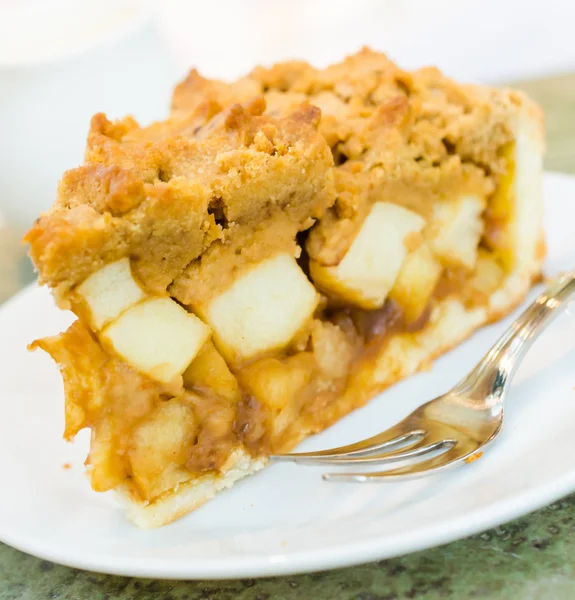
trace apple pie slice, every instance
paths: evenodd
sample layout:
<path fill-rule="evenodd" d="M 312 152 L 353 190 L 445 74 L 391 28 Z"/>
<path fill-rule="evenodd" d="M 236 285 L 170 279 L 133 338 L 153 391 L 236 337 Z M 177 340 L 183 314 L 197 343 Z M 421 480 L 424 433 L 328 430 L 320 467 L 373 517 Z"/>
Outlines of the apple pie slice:
<path fill-rule="evenodd" d="M 541 211 L 543 130 L 541 110 L 520 92 L 455 84 L 432 68 L 405 73 L 382 55 L 366 50 L 322 71 L 300 62 L 257 69 L 234 84 L 204 79 L 194 72 L 176 88 L 170 118 L 143 128 L 130 117 L 113 123 L 101 114 L 92 119 L 84 165 L 64 173 L 54 207 L 39 218 L 26 237 L 41 282 L 51 287 L 59 307 L 72 310 L 78 318 L 65 333 L 33 342 L 60 363 L 65 389 L 66 439 L 89 427 L 92 438 L 87 467 L 95 491 L 116 490 L 125 503 L 128 518 L 141 527 L 156 527 L 183 516 L 238 480 L 264 466 L 270 453 L 290 450 L 305 437 L 327 427 L 383 389 L 422 368 L 484 324 L 499 318 L 516 306 L 540 274 L 544 251 Z"/>

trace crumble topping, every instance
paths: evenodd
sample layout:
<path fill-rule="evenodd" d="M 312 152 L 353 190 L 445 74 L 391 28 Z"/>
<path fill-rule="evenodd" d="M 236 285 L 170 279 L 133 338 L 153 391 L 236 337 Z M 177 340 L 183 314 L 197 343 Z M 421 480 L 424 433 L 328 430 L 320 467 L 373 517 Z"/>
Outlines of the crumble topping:
<path fill-rule="evenodd" d="M 92 119 L 85 165 L 67 172 L 60 183 L 56 204 L 38 219 L 26 237 L 41 281 L 50 285 L 63 302 L 67 292 L 93 272 L 122 256 L 129 256 L 136 273 L 148 291 L 161 295 L 187 266 L 217 240 L 221 243 L 248 237 L 267 218 L 274 218 L 277 228 L 307 228 L 334 200 L 331 170 L 332 157 L 324 140 L 316 131 L 320 113 L 317 108 L 305 105 L 281 118 L 264 115 L 265 102 L 260 98 L 243 107 L 238 105 L 217 114 L 192 130 L 188 130 L 189 119 L 175 120 L 142 128 L 131 118 L 113 124 L 100 114 Z"/>

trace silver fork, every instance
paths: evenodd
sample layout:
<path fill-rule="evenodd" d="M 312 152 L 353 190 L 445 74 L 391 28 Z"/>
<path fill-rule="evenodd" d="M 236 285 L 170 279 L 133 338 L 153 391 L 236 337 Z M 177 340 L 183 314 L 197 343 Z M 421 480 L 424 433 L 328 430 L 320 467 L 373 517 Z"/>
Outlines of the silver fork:
<path fill-rule="evenodd" d="M 427 475 L 479 457 L 481 449 L 494 440 L 502 429 L 504 400 L 512 378 L 525 354 L 539 335 L 559 313 L 575 290 L 575 273 L 570 273 L 558 277 L 511 325 L 471 372 L 450 391 L 424 404 L 396 425 L 372 437 L 352 444 L 321 451 L 274 455 L 271 459 L 314 465 L 322 464 L 352 467 L 384 465 L 408 461 L 408 465 L 383 471 L 358 473 L 354 472 L 326 473 L 322 478 L 329 480 L 363 482 L 402 477 Z"/>

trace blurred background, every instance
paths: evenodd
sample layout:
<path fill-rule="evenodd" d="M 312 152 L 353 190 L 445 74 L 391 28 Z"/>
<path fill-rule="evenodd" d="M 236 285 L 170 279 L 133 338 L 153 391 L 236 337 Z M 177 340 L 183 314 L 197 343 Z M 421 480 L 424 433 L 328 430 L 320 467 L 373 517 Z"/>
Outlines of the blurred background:
<path fill-rule="evenodd" d="M 385 52 L 407 69 L 434 63 L 457 80 L 523 87 L 545 106 L 550 139 L 547 168 L 575 172 L 575 1 L 569 0 L 346 0 L 117 0 L 0 0 L 0 300 L 33 276 L 18 239 L 41 210 L 47 209 L 54 200 L 57 183 L 63 171 L 81 163 L 89 119 L 94 112 L 103 111 L 113 118 L 131 114 L 144 123 L 166 116 L 172 87 L 193 66 L 206 76 L 228 79 L 239 76 L 258 64 L 271 64 L 279 60 L 301 58 L 321 67 L 367 45 Z"/>

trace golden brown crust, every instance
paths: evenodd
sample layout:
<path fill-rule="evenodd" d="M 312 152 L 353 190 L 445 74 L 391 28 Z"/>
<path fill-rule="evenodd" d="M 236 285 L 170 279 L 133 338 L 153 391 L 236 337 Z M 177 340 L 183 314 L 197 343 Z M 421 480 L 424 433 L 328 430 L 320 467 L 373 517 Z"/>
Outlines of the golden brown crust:
<path fill-rule="evenodd" d="M 191 294 L 185 288 L 196 265 L 191 263 L 216 241 L 226 244 L 249 236 L 274 208 L 292 201 L 296 189 L 300 204 L 282 219 L 286 231 L 305 229 L 336 201 L 308 239 L 308 252 L 318 262 L 328 265 L 339 263 L 373 201 L 392 201 L 427 216 L 436 199 L 467 191 L 484 197 L 493 190 L 502 167 L 501 148 L 513 138 L 511 120 L 523 103 L 539 122 L 543 118 L 537 107 L 529 105 L 522 93 L 457 85 L 433 68 L 407 73 L 383 56 L 366 49 L 322 71 L 300 62 L 279 64 L 269 69 L 259 68 L 233 84 L 206 80 L 194 71 L 174 90 L 172 118 L 142 129 L 131 117 L 114 123 L 99 114 L 92 119 L 85 165 L 64 174 L 55 206 L 38 220 L 26 238 L 41 280 L 54 288 L 63 305 L 65 292 L 101 266 L 128 254 L 144 286 L 153 293 L 162 293 L 173 281 L 172 292 L 185 302 Z M 332 160 L 324 141 L 330 146 L 336 166 L 330 170 Z"/>
<path fill-rule="evenodd" d="M 364 49 L 340 63 L 320 71 L 303 62 L 282 63 L 268 69 L 259 67 L 247 76 L 231 84 L 216 81 L 209 84 L 194 72 L 175 89 L 173 103 L 178 115 L 193 114 L 201 104 L 203 91 L 208 87 L 210 100 L 224 106 L 237 94 L 263 94 L 269 115 L 283 115 L 305 101 L 319 107 L 322 113 L 319 129 L 331 148 L 334 159 L 335 205 L 313 230 L 307 244 L 309 255 L 324 265 L 338 264 L 374 201 L 387 201 L 402 205 L 427 217 L 437 199 L 467 193 L 485 197 L 492 193 L 505 169 L 505 159 L 500 150 L 513 139 L 513 119 L 521 106 L 531 104 L 520 92 L 493 90 L 477 86 L 456 84 L 432 67 L 407 73 L 382 54 Z M 541 111 L 533 105 L 529 109 L 531 117 L 541 121 Z"/>
<path fill-rule="evenodd" d="M 234 84 L 230 84 L 215 80 L 209 80 L 201 76 L 194 68 L 183 81 L 175 87 L 172 102 L 172 113 L 176 115 L 180 113 L 187 115 L 195 111 L 201 112 L 209 105 L 218 105 L 220 111 L 222 106 L 228 106 L 232 104 L 247 102 L 260 95 L 260 87 L 255 81 L 241 80 Z"/>
<path fill-rule="evenodd" d="M 285 213 L 288 220 L 309 227 L 311 218 L 319 216 L 333 200 L 330 152 L 323 139 L 316 131 L 319 115 L 318 109 L 305 104 L 280 119 L 262 115 L 266 104 L 260 97 L 244 107 L 237 105 L 216 114 L 192 132 L 188 131 L 189 119 L 174 119 L 142 129 L 131 118 L 112 124 L 102 115 L 95 115 L 89 134 L 85 165 L 67 172 L 60 183 L 57 201 L 50 211 L 40 217 L 26 236 L 41 282 L 47 283 L 61 295 L 105 264 L 128 255 L 144 287 L 152 293 L 162 293 L 186 266 L 208 248 L 215 239 L 226 240 L 243 231 L 258 228 L 264 214 Z"/>
<path fill-rule="evenodd" d="M 457 84 L 441 74 L 437 69 L 428 68 L 406 73 L 382 54 L 364 49 L 337 64 L 320 71 L 304 63 L 291 62 L 276 65 L 268 69 L 259 67 L 246 77 L 232 84 L 212 86 L 210 98 L 224 106 L 229 104 L 229 98 L 240 89 L 249 89 L 253 95 L 262 94 L 266 97 L 269 113 L 283 114 L 305 99 L 322 110 L 320 129 L 332 149 L 350 160 L 360 159 L 368 165 L 373 162 L 406 165 L 405 158 L 420 158 L 431 168 L 435 162 L 443 162 L 456 153 L 462 160 L 493 168 L 500 164 L 497 149 L 512 137 L 507 123 L 510 107 L 498 100 L 500 93 L 482 87 Z M 176 88 L 172 101 L 180 114 L 197 110 L 203 88 L 195 74 Z M 401 145 L 401 156 L 391 156 Z M 518 100 L 518 94 L 513 92 L 512 102 Z M 392 130 L 398 129 L 402 140 Z M 389 135 L 380 135 L 387 130 Z"/>

